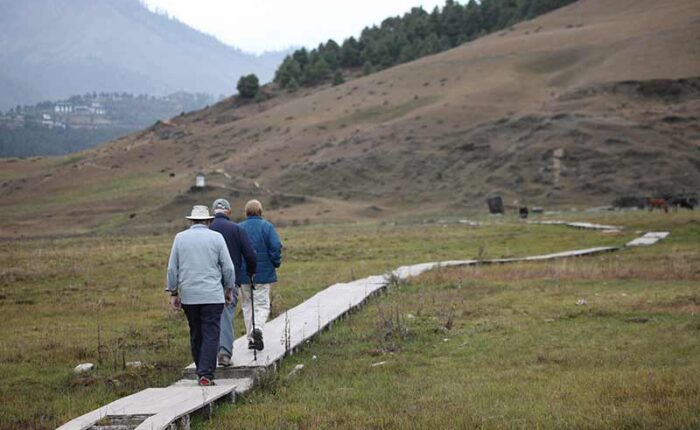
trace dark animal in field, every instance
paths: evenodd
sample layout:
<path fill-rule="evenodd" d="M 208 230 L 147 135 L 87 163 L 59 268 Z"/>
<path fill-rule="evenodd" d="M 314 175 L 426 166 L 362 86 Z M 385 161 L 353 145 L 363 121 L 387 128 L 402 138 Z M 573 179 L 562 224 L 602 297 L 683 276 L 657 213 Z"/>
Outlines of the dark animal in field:
<path fill-rule="evenodd" d="M 493 195 L 487 198 L 487 203 L 489 210 L 491 214 L 504 214 L 504 207 L 502 197 L 499 195 Z"/>
<path fill-rule="evenodd" d="M 526 207 L 520 207 L 519 210 L 519 217 L 522 219 L 527 219 L 529 215 L 529 209 Z"/>
<path fill-rule="evenodd" d="M 676 197 L 669 199 L 668 204 L 672 207 L 677 208 L 675 209 L 681 208 L 685 209 L 694 210 L 694 207 L 698 205 L 697 199 L 688 197 Z"/>
<path fill-rule="evenodd" d="M 648 199 L 647 202 L 647 206 L 649 207 L 649 211 L 652 211 L 657 208 L 659 209 L 663 209 L 665 213 L 668 213 L 668 209 L 669 209 L 668 205 L 665 199 Z"/>

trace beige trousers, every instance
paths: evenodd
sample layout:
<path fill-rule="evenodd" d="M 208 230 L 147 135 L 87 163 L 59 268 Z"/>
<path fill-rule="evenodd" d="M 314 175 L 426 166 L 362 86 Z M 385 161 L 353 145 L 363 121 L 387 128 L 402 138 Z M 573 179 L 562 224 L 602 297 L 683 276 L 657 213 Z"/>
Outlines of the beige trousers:
<path fill-rule="evenodd" d="M 270 313 L 270 288 L 271 284 L 256 284 L 255 289 L 252 294 L 254 302 L 255 320 L 255 328 L 263 330 Z M 251 295 L 251 284 L 243 284 L 241 287 L 241 306 L 243 313 L 246 330 L 246 335 L 249 341 L 253 341 L 252 334 L 253 329 L 252 324 Z"/>

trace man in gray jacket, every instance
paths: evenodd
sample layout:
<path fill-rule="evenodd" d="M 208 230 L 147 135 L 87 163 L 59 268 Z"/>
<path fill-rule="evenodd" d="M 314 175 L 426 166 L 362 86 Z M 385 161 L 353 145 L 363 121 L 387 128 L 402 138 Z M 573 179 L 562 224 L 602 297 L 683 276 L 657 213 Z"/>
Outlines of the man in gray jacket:
<path fill-rule="evenodd" d="M 191 228 L 177 234 L 174 240 L 168 264 L 166 290 L 171 296 L 171 305 L 174 310 L 184 309 L 189 324 L 191 351 L 195 363 L 200 386 L 214 385 L 213 380 L 217 362 L 220 330 L 220 320 L 224 305 L 232 300 L 232 292 L 235 282 L 235 271 L 223 237 L 220 233 L 210 230 L 208 226 L 213 218 L 206 206 L 194 206 L 191 215 L 187 217 L 192 223 Z"/>

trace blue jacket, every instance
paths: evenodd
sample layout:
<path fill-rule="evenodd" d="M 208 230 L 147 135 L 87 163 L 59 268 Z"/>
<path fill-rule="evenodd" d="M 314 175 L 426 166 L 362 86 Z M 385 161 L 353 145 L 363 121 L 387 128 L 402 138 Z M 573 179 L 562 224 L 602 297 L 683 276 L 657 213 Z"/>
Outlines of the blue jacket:
<path fill-rule="evenodd" d="M 249 216 L 246 220 L 238 224 L 247 234 L 257 254 L 256 260 L 257 264 L 255 279 L 255 284 L 265 284 L 277 282 L 277 278 L 275 269 L 280 267 L 282 254 L 282 244 L 276 231 L 273 225 L 259 216 Z M 241 275 L 240 284 L 247 284 L 251 282 L 247 274 L 248 271 L 244 262 Z"/>
<path fill-rule="evenodd" d="M 242 263 L 244 259 L 249 273 L 256 273 L 256 254 L 246 232 L 235 223 L 231 221 L 224 213 L 217 213 L 209 228 L 222 234 L 226 243 L 229 254 L 234 264 L 237 284 L 240 284 L 243 276 Z"/>

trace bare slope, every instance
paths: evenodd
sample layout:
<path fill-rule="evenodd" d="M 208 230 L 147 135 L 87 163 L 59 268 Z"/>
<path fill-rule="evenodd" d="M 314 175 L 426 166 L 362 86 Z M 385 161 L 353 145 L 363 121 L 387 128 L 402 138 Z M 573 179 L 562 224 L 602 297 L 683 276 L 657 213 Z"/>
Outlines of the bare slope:
<path fill-rule="evenodd" d="M 481 206 L 485 195 L 495 191 L 528 204 L 556 205 L 569 204 L 587 205 L 608 202 L 616 195 L 632 192 L 650 194 L 667 189 L 693 191 L 700 185 L 700 131 L 698 127 L 700 60 L 700 4 L 692 0 L 582 0 L 566 8 L 446 52 L 333 87 L 290 94 L 278 93 L 264 103 L 244 105 L 234 99 L 81 154 L 73 159 L 18 162 L 3 177 L 0 213 L 19 224 L 34 225 L 33 219 L 18 221 L 18 214 L 51 208 L 58 226 L 77 216 L 87 220 L 79 229 L 105 223 L 121 225 L 132 212 L 137 221 L 158 212 L 161 218 L 177 220 L 186 206 L 204 196 L 188 192 L 195 171 L 207 172 L 219 191 L 238 199 L 260 194 L 279 203 L 278 217 L 347 219 L 387 213 L 382 207 L 414 211 Z"/>

